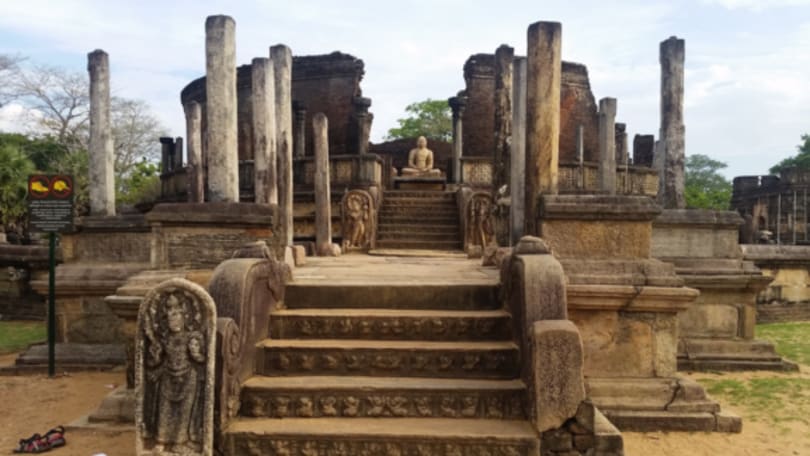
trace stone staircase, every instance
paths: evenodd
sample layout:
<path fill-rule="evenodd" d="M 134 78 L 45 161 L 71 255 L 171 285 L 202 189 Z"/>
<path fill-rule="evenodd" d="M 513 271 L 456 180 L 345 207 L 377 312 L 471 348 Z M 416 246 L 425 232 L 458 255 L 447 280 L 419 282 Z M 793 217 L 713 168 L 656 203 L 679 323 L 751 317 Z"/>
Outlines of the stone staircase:
<path fill-rule="evenodd" d="M 442 250 L 460 250 L 462 246 L 462 238 L 455 192 L 435 191 L 418 191 L 392 190 L 384 192 L 383 202 L 379 212 L 377 239 L 377 249 L 419 249 Z"/>
<path fill-rule="evenodd" d="M 228 426 L 225 443 L 232 455 L 347 456 L 467 456 L 490 455 L 494 456 L 539 455 L 539 440 L 526 415 L 527 390 L 520 378 L 520 352 L 512 340 L 510 315 L 502 309 L 497 298 L 498 285 L 491 280 L 471 281 L 468 275 L 456 283 L 364 283 L 360 280 L 347 283 L 316 282 L 320 271 L 315 270 L 312 280 L 295 281 L 286 286 L 286 307 L 271 314 L 268 338 L 257 346 L 256 375 L 243 384 L 240 415 Z"/>

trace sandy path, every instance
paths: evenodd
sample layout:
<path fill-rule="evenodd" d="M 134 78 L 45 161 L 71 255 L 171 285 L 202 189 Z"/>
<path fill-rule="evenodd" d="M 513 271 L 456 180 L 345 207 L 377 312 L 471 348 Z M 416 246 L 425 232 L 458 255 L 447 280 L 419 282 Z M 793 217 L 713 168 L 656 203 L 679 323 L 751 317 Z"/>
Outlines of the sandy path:
<path fill-rule="evenodd" d="M 110 373 L 79 373 L 52 379 L 42 376 L 0 377 L 0 455 L 10 454 L 20 438 L 29 436 L 35 432 L 43 433 L 53 426 L 70 423 L 94 410 L 113 387 L 125 381 L 122 372 Z M 744 419 L 743 432 L 739 434 L 691 433 L 624 433 L 626 455 L 631 456 L 707 456 L 723 455 L 736 456 L 785 455 L 810 456 L 810 429 L 800 423 L 782 423 L 780 430 L 775 430 L 766 423 L 745 419 L 745 410 L 737 409 L 724 403 L 722 408 L 740 414 Z M 91 456 L 102 453 L 112 456 L 134 456 L 134 432 L 116 432 L 92 430 L 76 430 L 67 433 L 68 446 L 46 453 L 58 456 Z M 721 377 L 743 379 L 779 375 L 772 373 L 743 373 L 739 374 L 726 374 Z M 711 378 L 713 374 L 694 374 L 692 378 Z M 805 367 L 800 377 L 810 377 L 810 373 Z"/>

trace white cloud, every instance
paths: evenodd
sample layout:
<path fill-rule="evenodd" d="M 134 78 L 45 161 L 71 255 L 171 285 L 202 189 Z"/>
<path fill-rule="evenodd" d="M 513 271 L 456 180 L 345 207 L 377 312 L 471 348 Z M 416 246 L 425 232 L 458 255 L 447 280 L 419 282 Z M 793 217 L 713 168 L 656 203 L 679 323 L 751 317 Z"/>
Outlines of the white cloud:
<path fill-rule="evenodd" d="M 810 0 L 703 0 L 703 3 L 711 5 L 718 5 L 731 10 L 743 9 L 757 12 L 775 8 L 810 5 Z"/>

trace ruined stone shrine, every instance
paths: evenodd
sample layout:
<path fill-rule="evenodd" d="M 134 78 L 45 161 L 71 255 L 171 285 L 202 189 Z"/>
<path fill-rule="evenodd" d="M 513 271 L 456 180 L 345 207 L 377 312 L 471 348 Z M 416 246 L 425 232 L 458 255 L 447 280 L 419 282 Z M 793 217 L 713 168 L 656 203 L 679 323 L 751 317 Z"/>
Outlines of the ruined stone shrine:
<path fill-rule="evenodd" d="M 421 455 L 458 456 L 623 455 L 622 430 L 740 432 L 741 418 L 722 410 L 699 384 L 679 376 L 678 367 L 728 365 L 728 347 L 755 350 L 763 346 L 751 334 L 753 296 L 767 282 L 729 237 L 737 222 L 731 215 L 684 211 L 683 41 L 673 37 L 661 43 L 661 128 L 658 136 L 639 136 L 630 152 L 619 99 L 593 96 L 587 66 L 562 60 L 562 24 L 538 21 L 527 28 L 525 57 L 506 44 L 472 56 L 463 64 L 464 88 L 449 98 L 454 126 L 451 143 L 416 138 L 382 144 L 370 144 L 371 100 L 362 95 L 363 60 L 340 52 L 300 57 L 283 44 L 237 68 L 234 19 L 215 15 L 206 21 L 206 74 L 185 86 L 179 98 L 186 116 L 187 138 L 165 138 L 161 197 L 142 214 L 88 216 L 67 239 L 57 280 L 78 282 L 60 301 L 63 342 L 78 336 L 76 321 L 90 317 L 84 308 L 106 309 L 98 320 L 115 324 L 115 341 L 131 347 L 134 384 L 113 393 L 94 416 L 94 421 L 133 420 L 121 411 L 134 401 L 139 453 L 248 455 Z M 685 240 L 711 240 L 712 253 L 698 252 Z M 739 285 L 745 288 L 726 303 L 721 293 Z M 752 360 L 760 367 L 777 363 L 769 354 Z M 697 346 L 709 357 L 690 358 Z"/>

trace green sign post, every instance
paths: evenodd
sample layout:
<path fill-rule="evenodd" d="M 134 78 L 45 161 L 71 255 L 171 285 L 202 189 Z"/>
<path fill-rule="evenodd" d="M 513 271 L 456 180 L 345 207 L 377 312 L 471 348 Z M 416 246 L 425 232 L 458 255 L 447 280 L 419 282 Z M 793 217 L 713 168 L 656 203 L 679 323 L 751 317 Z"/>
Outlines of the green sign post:
<path fill-rule="evenodd" d="M 39 174 L 29 176 L 28 183 L 28 201 L 29 231 L 49 233 L 49 276 L 48 311 L 48 373 L 51 378 L 55 375 L 55 343 L 56 333 L 55 310 L 55 257 L 56 233 L 68 231 L 73 228 L 73 216 L 74 182 L 70 175 L 47 175 Z"/>

